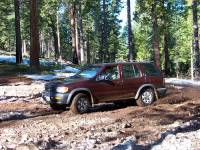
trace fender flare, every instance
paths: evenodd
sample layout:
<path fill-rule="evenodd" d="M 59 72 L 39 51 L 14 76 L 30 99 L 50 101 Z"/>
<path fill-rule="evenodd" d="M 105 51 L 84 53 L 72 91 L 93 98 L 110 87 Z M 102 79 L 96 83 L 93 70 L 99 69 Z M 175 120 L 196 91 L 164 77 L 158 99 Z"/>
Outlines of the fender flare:
<path fill-rule="evenodd" d="M 91 91 L 87 88 L 78 88 L 73 90 L 72 90 L 69 95 L 67 99 L 67 104 L 70 104 L 71 100 L 72 102 L 72 97 L 73 97 L 75 93 L 80 92 L 80 93 L 83 92 L 88 92 L 90 95 L 92 107 L 94 104 L 94 98 Z"/>
<path fill-rule="evenodd" d="M 158 94 L 156 88 L 153 84 L 145 84 L 141 86 L 140 86 L 135 96 L 136 101 L 139 97 L 140 95 L 140 93 L 142 90 L 143 89 L 146 87 L 150 87 L 153 88 L 157 101 L 158 99 Z"/>

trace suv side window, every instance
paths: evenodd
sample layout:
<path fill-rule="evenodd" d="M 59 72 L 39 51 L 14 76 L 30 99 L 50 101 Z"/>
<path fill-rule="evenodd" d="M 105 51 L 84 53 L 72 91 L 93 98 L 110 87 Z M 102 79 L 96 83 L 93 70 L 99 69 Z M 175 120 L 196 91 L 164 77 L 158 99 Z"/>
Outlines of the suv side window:
<path fill-rule="evenodd" d="M 128 65 L 123 65 L 123 69 L 122 70 L 123 74 L 123 78 L 127 79 L 140 77 L 141 76 L 140 72 L 138 68 L 132 64 L 126 64 Z"/>
<path fill-rule="evenodd" d="M 109 66 L 111 67 L 107 67 L 97 78 L 97 80 L 102 80 L 103 79 L 113 81 L 114 80 L 118 80 L 120 78 L 118 66 Z"/>
<path fill-rule="evenodd" d="M 160 76 L 161 74 L 161 72 L 156 68 L 154 64 L 150 63 L 143 63 L 142 66 L 146 75 L 149 76 Z"/>

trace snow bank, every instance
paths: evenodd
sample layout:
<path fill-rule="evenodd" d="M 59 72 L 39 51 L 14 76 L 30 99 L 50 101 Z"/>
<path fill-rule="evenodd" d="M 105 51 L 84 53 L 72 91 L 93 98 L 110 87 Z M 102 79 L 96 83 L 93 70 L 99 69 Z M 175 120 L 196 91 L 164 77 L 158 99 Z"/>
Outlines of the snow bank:
<path fill-rule="evenodd" d="M 194 80 L 184 79 L 170 78 L 166 78 L 165 81 L 165 83 L 170 84 L 176 85 L 189 86 L 200 86 L 200 81 L 198 80 Z"/>

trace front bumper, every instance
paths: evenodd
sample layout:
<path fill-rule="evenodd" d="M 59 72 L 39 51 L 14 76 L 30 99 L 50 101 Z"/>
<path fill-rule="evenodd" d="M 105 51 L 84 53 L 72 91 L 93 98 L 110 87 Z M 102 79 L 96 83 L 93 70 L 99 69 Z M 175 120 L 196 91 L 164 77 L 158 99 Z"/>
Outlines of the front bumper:
<path fill-rule="evenodd" d="M 51 94 L 50 92 L 44 91 L 42 93 L 42 98 L 47 102 L 45 103 L 51 104 L 49 103 L 64 104 L 68 104 L 68 100 L 67 102 L 69 95 L 69 93 L 63 93 L 65 94 L 61 93 L 57 93 Z"/>

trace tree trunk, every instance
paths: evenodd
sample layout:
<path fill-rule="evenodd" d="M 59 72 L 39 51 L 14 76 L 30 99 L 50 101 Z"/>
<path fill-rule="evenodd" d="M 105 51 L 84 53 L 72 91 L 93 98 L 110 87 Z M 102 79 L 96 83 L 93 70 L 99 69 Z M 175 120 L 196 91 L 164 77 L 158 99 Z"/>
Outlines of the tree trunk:
<path fill-rule="evenodd" d="M 90 64 L 91 63 L 90 58 L 91 60 L 90 55 L 90 36 L 88 32 L 87 34 L 87 40 L 86 44 L 87 48 L 87 64 Z"/>
<path fill-rule="evenodd" d="M 165 0 L 162 0 L 162 9 L 163 13 L 162 20 L 162 26 L 164 34 L 164 46 L 163 50 L 164 60 L 164 67 L 165 75 L 169 75 L 170 73 L 170 66 L 169 62 L 170 64 L 169 60 L 170 62 L 169 55 L 169 47 L 168 47 L 170 35 L 169 30 L 169 23 L 167 17 L 168 14 L 169 16 L 168 12 L 170 12 L 170 4 L 171 3 L 167 2 L 167 8 L 165 8 Z"/>
<path fill-rule="evenodd" d="M 135 46 L 133 40 L 134 35 L 133 37 L 133 35 L 131 21 L 131 11 L 130 0 L 127 0 L 127 14 L 128 28 L 128 50 L 129 48 L 128 57 L 128 61 L 132 61 L 131 62 L 136 58 L 135 50 Z"/>
<path fill-rule="evenodd" d="M 22 41 L 22 45 L 23 49 L 22 47 L 23 51 L 23 55 L 26 56 L 27 56 L 27 49 L 26 44 L 26 40 L 24 40 Z"/>
<path fill-rule="evenodd" d="M 106 0 L 103 0 L 103 10 L 102 15 L 103 19 L 102 17 L 103 22 L 101 26 L 102 29 L 100 30 L 102 31 L 101 36 L 101 44 L 99 54 L 100 58 L 100 62 L 109 62 L 110 58 L 109 60 L 108 44 L 108 22 L 107 18 L 108 12 L 107 14 L 108 9 L 107 11 L 108 8 L 107 7 Z"/>
<path fill-rule="evenodd" d="M 199 51 L 199 45 L 198 30 L 198 15 L 197 2 L 198 4 L 197 0 L 193 0 L 192 6 L 193 18 L 193 29 L 194 33 L 193 38 L 194 36 L 193 45 L 193 53 L 194 59 L 193 63 L 194 61 L 193 67 L 194 65 L 193 69 L 194 67 L 194 78 L 198 78 L 200 74 L 200 62 L 199 58 L 200 60 Z"/>
<path fill-rule="evenodd" d="M 44 49 L 45 44 L 43 39 L 40 41 L 41 45 L 41 53 L 43 58 L 45 58 L 45 47 Z"/>
<path fill-rule="evenodd" d="M 153 36 L 152 39 L 152 43 L 154 51 L 154 61 L 157 67 L 160 68 L 160 54 L 159 39 L 158 27 L 157 18 L 157 12 L 156 7 L 157 5 L 156 0 L 154 0 L 153 4 L 152 5 L 152 11 L 151 9 L 152 17 L 152 32 Z"/>
<path fill-rule="evenodd" d="M 52 34 L 53 32 L 54 43 L 55 57 L 56 62 L 57 61 L 59 57 L 59 53 L 58 42 L 57 30 L 54 24 L 51 24 Z M 52 21 L 52 23 L 53 23 L 53 22 Z"/>
<path fill-rule="evenodd" d="M 39 19 L 38 12 L 39 14 L 38 7 L 38 0 L 30 0 L 30 13 L 31 11 L 30 22 L 31 27 L 30 30 L 30 36 L 31 40 L 29 41 L 31 41 L 30 48 L 31 46 L 30 53 L 30 67 L 35 69 L 38 70 L 39 70 L 40 66 L 39 59 L 40 47 L 39 40 L 38 23 L 38 17 Z"/>
<path fill-rule="evenodd" d="M 79 41 L 80 47 L 79 46 L 80 50 L 80 62 L 81 64 L 85 64 L 86 62 L 86 57 L 84 43 L 84 38 L 83 34 L 84 36 L 83 29 L 82 14 L 82 6 L 83 5 L 79 4 L 79 18 L 78 16 L 79 20 L 78 23 L 79 21 L 80 33 L 80 43 Z"/>
<path fill-rule="evenodd" d="M 61 59 L 62 59 L 61 52 L 60 39 L 60 32 L 59 19 L 59 13 L 57 10 L 57 24 L 56 22 L 57 30 L 57 37 L 58 41 L 57 39 L 58 45 L 58 58 Z"/>
<path fill-rule="evenodd" d="M 74 64 L 78 64 L 78 58 L 77 49 L 75 48 L 77 48 L 76 44 L 77 46 L 76 35 L 76 7 L 74 3 L 72 3 L 71 6 L 70 10 L 71 20 L 71 28 L 72 42 L 72 51 L 73 57 L 72 61 Z"/>
<path fill-rule="evenodd" d="M 46 39 L 45 41 L 46 49 L 45 53 L 45 57 L 49 59 L 50 57 L 50 39 Z"/>
<path fill-rule="evenodd" d="M 81 64 L 81 60 L 80 56 L 81 58 L 80 49 L 80 45 L 79 36 L 78 23 L 77 13 L 76 13 L 75 22 L 75 37 L 76 43 L 75 41 L 76 45 L 76 52 L 78 60 L 78 64 Z M 77 12 L 77 8 L 76 11 Z"/>
<path fill-rule="evenodd" d="M 21 37 L 20 22 L 20 0 L 14 0 L 15 10 L 15 24 L 16 40 L 16 64 L 21 64 L 22 62 L 22 42 Z"/>
<path fill-rule="evenodd" d="M 168 46 L 169 42 L 168 38 L 169 40 L 169 34 L 168 33 L 164 33 L 164 50 L 163 48 L 164 56 L 164 66 L 165 74 L 168 75 L 170 74 L 170 69 L 169 60 L 170 62 L 169 57 L 169 47 Z"/>

